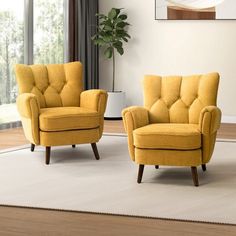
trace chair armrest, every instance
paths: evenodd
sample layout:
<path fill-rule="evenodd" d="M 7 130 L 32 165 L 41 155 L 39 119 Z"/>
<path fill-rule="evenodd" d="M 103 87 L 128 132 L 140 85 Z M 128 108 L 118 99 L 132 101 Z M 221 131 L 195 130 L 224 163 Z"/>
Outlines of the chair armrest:
<path fill-rule="evenodd" d="M 135 160 L 134 148 L 133 135 L 133 131 L 138 128 L 142 127 L 149 124 L 149 112 L 146 108 L 142 107 L 133 106 L 131 107 L 125 108 L 122 112 L 123 121 L 126 133 L 127 133 L 128 137 L 128 142 L 129 152 L 132 159 L 133 160 Z"/>
<path fill-rule="evenodd" d="M 133 130 L 132 131 L 136 129 L 144 126 L 149 124 L 149 113 L 147 109 L 143 107 L 133 106 L 126 108 L 122 111 L 122 115 L 125 128 L 126 132 L 128 133 L 129 130 Z"/>
<path fill-rule="evenodd" d="M 215 133 L 219 129 L 221 120 L 221 111 L 218 107 L 214 106 L 208 106 L 204 108 L 203 108 L 200 114 L 199 123 L 199 128 L 202 134 L 206 135 L 210 135 Z"/>
<path fill-rule="evenodd" d="M 24 131 L 26 137 L 31 143 L 38 144 L 40 143 L 39 138 L 39 122 L 40 106 L 35 95 L 31 93 L 23 93 L 17 97 L 17 108 L 20 115 Z"/>
<path fill-rule="evenodd" d="M 80 107 L 88 108 L 94 110 L 95 110 L 101 114 L 102 116 L 105 112 L 107 101 L 107 93 L 105 90 L 93 89 L 91 90 L 87 90 L 82 92 L 80 96 Z"/>
<path fill-rule="evenodd" d="M 221 117 L 221 113 L 220 109 L 215 106 L 208 106 L 204 108 L 203 108 L 200 114 L 199 123 L 199 127 L 200 131 L 202 134 L 202 163 L 205 164 L 209 162 L 213 153 L 216 138 L 217 132 L 220 126 Z"/>
<path fill-rule="evenodd" d="M 40 108 L 39 104 L 35 95 L 31 93 L 23 93 L 17 97 L 17 108 L 19 113 L 21 117 L 30 118 L 30 119 L 33 117 L 38 117 L 39 115 Z"/>

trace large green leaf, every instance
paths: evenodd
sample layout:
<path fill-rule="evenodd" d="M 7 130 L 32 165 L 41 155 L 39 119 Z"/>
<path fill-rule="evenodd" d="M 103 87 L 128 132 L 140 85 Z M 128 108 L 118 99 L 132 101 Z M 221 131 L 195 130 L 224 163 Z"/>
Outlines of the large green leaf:
<path fill-rule="evenodd" d="M 102 46 L 107 42 L 104 42 L 104 40 L 100 38 L 96 39 L 94 39 L 94 43 L 97 45 Z"/>
<path fill-rule="evenodd" d="M 113 37 L 111 35 L 107 34 L 103 36 L 103 40 L 107 43 L 109 43 L 113 41 Z"/>
<path fill-rule="evenodd" d="M 113 29 L 111 26 L 107 25 L 106 25 L 104 26 L 104 30 L 108 31 L 112 31 Z"/>
<path fill-rule="evenodd" d="M 117 12 L 115 8 L 112 8 L 108 14 L 108 18 L 112 20 L 117 17 Z"/>
<path fill-rule="evenodd" d="M 123 22 L 122 19 L 118 18 L 114 20 L 114 23 L 117 24 Z"/>
<path fill-rule="evenodd" d="M 124 54 L 124 49 L 121 47 L 117 47 L 116 49 L 119 54 L 122 55 Z"/>
<path fill-rule="evenodd" d="M 128 18 L 127 15 L 123 14 L 119 16 L 118 19 L 125 20 Z"/>
<path fill-rule="evenodd" d="M 117 24 L 117 27 L 123 28 L 128 25 L 130 24 L 126 22 L 121 22 Z"/>
<path fill-rule="evenodd" d="M 124 37 L 131 38 L 131 36 L 126 32 L 124 32 L 123 35 Z"/>
<path fill-rule="evenodd" d="M 113 43 L 113 46 L 116 48 L 122 47 L 123 45 L 121 41 L 115 41 L 117 42 Z"/>
<path fill-rule="evenodd" d="M 112 47 L 108 47 L 104 52 L 105 57 L 108 59 L 110 59 L 112 57 L 113 53 L 113 48 Z"/>
<path fill-rule="evenodd" d="M 126 42 L 128 42 L 128 39 L 124 37 L 122 39 Z"/>
<path fill-rule="evenodd" d="M 127 34 L 127 31 L 122 30 L 117 30 L 119 31 L 116 31 L 115 35 L 117 36 L 115 37 L 121 38 L 125 38 L 123 37 L 127 38 L 131 38 L 129 34 Z"/>
<path fill-rule="evenodd" d="M 117 14 L 116 16 L 117 18 L 123 8 L 115 8 L 116 14 Z"/>

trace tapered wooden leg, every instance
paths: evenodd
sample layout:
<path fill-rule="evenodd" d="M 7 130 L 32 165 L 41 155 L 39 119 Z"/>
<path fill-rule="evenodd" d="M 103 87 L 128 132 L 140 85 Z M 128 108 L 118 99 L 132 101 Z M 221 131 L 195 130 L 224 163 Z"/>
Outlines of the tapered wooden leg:
<path fill-rule="evenodd" d="M 91 143 L 92 148 L 96 159 L 97 160 L 101 159 L 100 158 L 97 147 L 96 143 Z"/>
<path fill-rule="evenodd" d="M 194 184 L 196 187 L 199 186 L 198 175 L 197 171 L 197 167 L 191 167 L 192 176 Z"/>
<path fill-rule="evenodd" d="M 159 165 L 155 165 L 155 168 L 158 169 L 159 169 Z"/>
<path fill-rule="evenodd" d="M 45 163 L 48 165 L 50 162 L 50 156 L 51 148 L 52 147 L 48 146 L 46 148 L 46 154 Z"/>
<path fill-rule="evenodd" d="M 137 183 L 139 183 L 140 184 L 142 180 L 143 173 L 144 169 L 144 165 L 139 165 L 139 169 L 138 174 Z"/>
<path fill-rule="evenodd" d="M 206 164 L 202 164 L 202 170 L 205 171 L 206 171 Z"/>
<path fill-rule="evenodd" d="M 31 144 L 31 152 L 34 152 L 35 146 L 35 144 Z"/>
<path fill-rule="evenodd" d="M 74 144 L 73 143 L 72 148 L 75 148 L 77 146 Z"/>

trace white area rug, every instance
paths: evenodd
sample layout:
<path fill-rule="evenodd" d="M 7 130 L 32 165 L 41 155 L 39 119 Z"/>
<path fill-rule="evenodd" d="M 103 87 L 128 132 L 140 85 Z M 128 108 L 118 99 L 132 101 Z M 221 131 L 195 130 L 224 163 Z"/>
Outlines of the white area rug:
<path fill-rule="evenodd" d="M 198 169 L 200 184 L 198 188 L 193 186 L 190 168 L 162 167 L 157 171 L 153 166 L 145 166 L 142 185 L 136 183 L 137 172 L 138 166 L 130 160 L 127 148 L 127 138 L 119 136 L 104 136 L 98 144 L 101 160 L 96 161 L 90 145 L 79 145 L 75 150 L 69 146 L 52 149 L 51 158 L 51 163 L 48 167 L 44 163 L 44 148 L 36 147 L 35 152 L 31 153 L 29 149 L 11 150 L 0 154 L 0 205 L 10 205 L 79 211 L 151 217 L 196 221 L 236 224 L 236 143 L 230 142 L 217 142 L 214 154 L 210 163 L 207 167 L 207 172 L 202 172 L 201 168 Z"/>

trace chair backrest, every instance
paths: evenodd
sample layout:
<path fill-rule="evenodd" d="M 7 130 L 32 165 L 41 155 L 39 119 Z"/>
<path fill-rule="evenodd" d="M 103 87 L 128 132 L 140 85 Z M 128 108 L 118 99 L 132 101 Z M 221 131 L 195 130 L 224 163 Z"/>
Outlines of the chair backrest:
<path fill-rule="evenodd" d="M 31 66 L 20 64 L 16 65 L 15 68 L 16 77 L 19 89 L 19 94 L 26 93 L 31 93 L 35 94 L 40 104 L 40 108 L 51 107 L 74 106 L 79 106 L 80 102 L 80 94 L 83 90 L 82 69 L 82 64 L 79 62 L 73 62 L 71 63 L 61 64 L 39 65 L 29 65 Z"/>
<path fill-rule="evenodd" d="M 219 73 L 212 73 L 210 74 L 202 75 L 184 76 L 186 77 L 178 76 L 170 76 L 166 77 L 156 76 L 151 75 L 145 76 L 143 83 L 144 89 L 144 105 L 150 112 L 150 123 L 184 123 L 199 124 L 199 116 L 202 109 L 206 106 L 212 105 L 216 105 L 217 96 L 219 80 Z"/>

